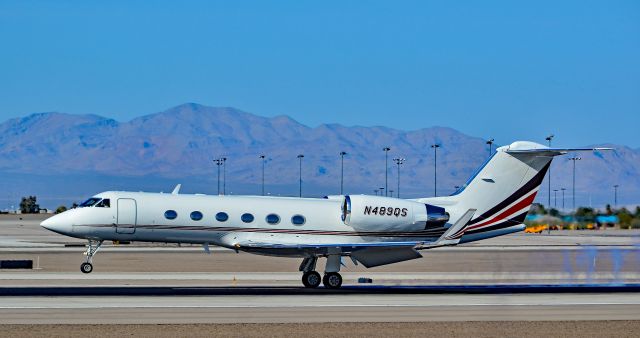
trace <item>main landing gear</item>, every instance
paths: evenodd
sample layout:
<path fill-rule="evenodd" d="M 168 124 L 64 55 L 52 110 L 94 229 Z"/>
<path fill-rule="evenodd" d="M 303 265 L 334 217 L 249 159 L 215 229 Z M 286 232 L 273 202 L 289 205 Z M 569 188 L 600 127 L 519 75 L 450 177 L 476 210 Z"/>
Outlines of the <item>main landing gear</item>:
<path fill-rule="evenodd" d="M 309 257 L 304 259 L 300 266 L 300 271 L 303 271 L 302 280 L 303 285 L 308 288 L 316 288 L 320 285 L 321 281 L 325 288 L 334 289 L 340 288 L 343 281 L 342 277 L 339 273 L 340 265 L 340 255 L 331 255 L 327 257 L 327 264 L 324 276 L 321 278 L 320 274 L 315 269 L 318 257 Z"/>
<path fill-rule="evenodd" d="M 92 258 L 97 252 L 100 248 L 103 243 L 103 241 L 102 240 L 98 241 L 90 240 L 88 242 L 88 247 L 85 253 L 84 253 L 86 257 L 85 262 L 81 264 L 80 268 L 81 272 L 86 273 L 91 273 L 93 269 L 92 260 Z"/>

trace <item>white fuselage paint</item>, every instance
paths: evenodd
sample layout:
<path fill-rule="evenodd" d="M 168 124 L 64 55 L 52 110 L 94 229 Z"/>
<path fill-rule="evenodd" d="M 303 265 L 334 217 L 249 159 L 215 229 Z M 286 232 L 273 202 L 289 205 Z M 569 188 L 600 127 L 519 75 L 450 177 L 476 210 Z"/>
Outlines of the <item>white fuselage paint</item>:
<path fill-rule="evenodd" d="M 220 196 L 131 192 L 105 192 L 94 196 L 98 198 L 109 198 L 111 207 L 107 208 L 94 206 L 71 209 L 44 222 L 43 226 L 62 234 L 74 237 L 99 240 L 163 242 L 208 244 L 231 248 L 238 242 L 320 244 L 360 243 L 386 241 L 432 241 L 438 238 L 412 236 L 411 238 L 390 236 L 359 232 L 341 220 L 341 207 L 342 199 L 336 198 L 325 199 L 249 196 Z M 135 225 L 122 219 L 131 219 L 130 211 L 125 215 L 118 210 L 124 205 L 130 206 L 135 200 Z M 276 224 L 269 224 L 265 218 L 270 214 L 277 214 L 281 220 Z M 303 225 L 294 225 L 291 218 L 296 215 L 301 215 L 306 219 Z M 249 213 L 255 217 L 252 222 L 246 223 L 241 220 L 241 215 Z M 215 219 L 218 212 L 228 213 L 228 220 L 221 222 Z M 165 218 L 166 210 L 174 210 L 178 216 L 172 220 Z M 191 219 L 190 214 L 195 211 L 203 213 L 203 218 L 197 221 Z"/>

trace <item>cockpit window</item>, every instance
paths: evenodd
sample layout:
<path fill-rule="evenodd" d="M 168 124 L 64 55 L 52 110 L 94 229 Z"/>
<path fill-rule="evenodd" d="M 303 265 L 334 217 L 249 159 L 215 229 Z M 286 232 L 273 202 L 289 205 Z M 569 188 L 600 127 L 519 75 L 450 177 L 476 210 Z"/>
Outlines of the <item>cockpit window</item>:
<path fill-rule="evenodd" d="M 87 200 L 79 205 L 79 207 L 90 207 L 94 205 L 100 201 L 102 199 L 93 197 Z"/>
<path fill-rule="evenodd" d="M 105 199 L 107 198 L 103 199 L 98 203 L 95 206 L 95 207 L 110 208 L 110 199 Z"/>

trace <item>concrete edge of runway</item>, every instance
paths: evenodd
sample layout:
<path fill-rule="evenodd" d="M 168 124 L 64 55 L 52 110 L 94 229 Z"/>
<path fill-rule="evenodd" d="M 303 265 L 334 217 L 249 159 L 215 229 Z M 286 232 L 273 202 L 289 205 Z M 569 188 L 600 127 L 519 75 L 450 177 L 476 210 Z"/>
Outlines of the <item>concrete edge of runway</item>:
<path fill-rule="evenodd" d="M 207 287 L 161 286 L 136 286 L 54 287 L 46 286 L 20 287 L 0 287 L 0 297 L 49 296 L 205 296 L 228 295 L 306 295 L 329 294 L 518 294 L 541 293 L 632 293 L 640 292 L 640 284 L 525 284 L 495 285 L 488 284 L 484 285 L 439 285 L 395 286 L 362 285 L 344 286 L 339 289 L 327 289 L 323 287 L 312 289 L 301 287 L 272 286 L 266 287 Z"/>

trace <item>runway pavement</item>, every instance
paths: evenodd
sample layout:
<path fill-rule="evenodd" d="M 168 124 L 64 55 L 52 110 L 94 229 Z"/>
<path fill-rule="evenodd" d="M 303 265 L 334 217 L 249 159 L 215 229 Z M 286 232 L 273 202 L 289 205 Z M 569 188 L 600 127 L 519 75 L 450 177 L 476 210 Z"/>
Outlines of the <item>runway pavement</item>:
<path fill-rule="evenodd" d="M 200 297 L 186 296 L 156 297 L 97 297 L 93 296 L 73 297 L 5 297 L 0 299 L 0 324 L 32 324 L 36 323 L 85 324 L 142 324 L 162 323 L 166 324 L 195 323 L 294 323 L 317 322 L 399 322 L 454 321 L 591 320 L 640 320 L 640 293 L 594 293 L 589 294 L 509 294 L 491 295 L 429 294 L 425 295 L 407 294 L 383 294 L 373 297 L 369 294 L 275 295 L 250 296 L 226 295 Z"/>
<path fill-rule="evenodd" d="M 107 245 L 94 259 L 94 272 L 87 275 L 79 272 L 83 248 L 64 246 L 83 242 L 51 233 L 39 227 L 39 217 L 28 219 L 0 218 L 0 259 L 34 259 L 35 270 L 1 270 L 0 278 L 0 324 L 59 324 L 278 323 L 479 321 L 543 321 L 640 320 L 640 231 L 561 231 L 550 234 L 516 234 L 456 247 L 423 251 L 425 258 L 372 269 L 355 266 L 348 259 L 342 272 L 346 286 L 342 291 L 300 289 L 299 260 L 259 256 L 218 249 L 208 256 L 198 247 L 178 247 L 174 245 L 138 243 L 130 245 Z M 359 277 L 373 278 L 373 284 L 359 285 Z"/>

